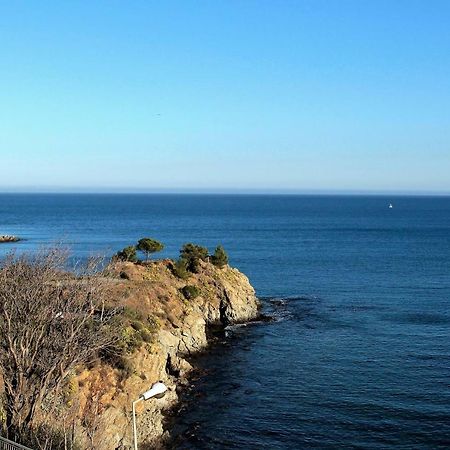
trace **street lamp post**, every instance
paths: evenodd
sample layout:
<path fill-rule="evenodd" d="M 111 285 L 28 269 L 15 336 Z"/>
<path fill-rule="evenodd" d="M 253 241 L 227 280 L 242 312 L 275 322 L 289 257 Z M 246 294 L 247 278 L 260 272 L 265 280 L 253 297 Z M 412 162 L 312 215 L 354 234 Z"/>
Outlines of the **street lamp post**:
<path fill-rule="evenodd" d="M 134 450 L 138 450 L 137 443 L 137 435 L 136 418 L 136 414 L 135 407 L 138 402 L 143 400 L 147 400 L 151 398 L 162 398 L 165 394 L 168 388 L 162 381 L 160 381 L 153 384 L 149 390 L 142 394 L 140 396 L 137 400 L 133 401 L 132 405 L 133 425 Z"/>

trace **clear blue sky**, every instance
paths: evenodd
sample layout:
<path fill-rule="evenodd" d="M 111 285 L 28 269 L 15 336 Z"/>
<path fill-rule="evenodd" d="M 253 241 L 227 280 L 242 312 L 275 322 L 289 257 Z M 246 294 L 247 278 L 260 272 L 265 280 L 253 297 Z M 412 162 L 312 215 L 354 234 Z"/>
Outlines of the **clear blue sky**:
<path fill-rule="evenodd" d="M 229 190 L 296 191 L 333 190 L 450 191 L 450 1 L 288 0 L 125 1 L 0 1 L 0 190 Z"/>

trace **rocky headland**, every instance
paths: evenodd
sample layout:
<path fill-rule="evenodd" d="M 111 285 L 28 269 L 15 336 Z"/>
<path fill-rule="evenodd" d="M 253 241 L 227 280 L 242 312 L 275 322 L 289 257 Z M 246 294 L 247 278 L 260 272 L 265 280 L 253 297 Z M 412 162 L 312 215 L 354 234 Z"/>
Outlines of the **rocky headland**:
<path fill-rule="evenodd" d="M 112 363 L 101 361 L 91 367 L 82 368 L 72 376 L 66 386 L 58 419 L 60 423 L 71 423 L 75 441 L 84 448 L 94 448 L 98 450 L 123 450 L 132 448 L 131 404 L 156 381 L 161 380 L 170 388 L 163 398 L 137 404 L 137 423 L 139 448 L 163 448 L 169 433 L 164 428 L 164 413 L 176 405 L 178 398 L 177 387 L 183 384 L 192 368 L 186 357 L 205 349 L 208 345 L 207 331 L 209 326 L 222 326 L 256 319 L 259 314 L 259 302 L 247 277 L 236 269 L 226 266 L 219 268 L 208 262 L 201 261 L 197 273 L 190 273 L 188 279 L 181 279 L 174 274 L 174 262 L 169 259 L 142 264 L 127 262 L 117 262 L 112 265 L 106 278 L 111 289 L 110 306 L 124 308 L 124 313 L 129 319 L 129 326 L 125 328 L 127 344 L 131 343 L 129 352 Z M 183 293 L 186 286 L 194 287 L 196 294 L 194 299 Z"/>

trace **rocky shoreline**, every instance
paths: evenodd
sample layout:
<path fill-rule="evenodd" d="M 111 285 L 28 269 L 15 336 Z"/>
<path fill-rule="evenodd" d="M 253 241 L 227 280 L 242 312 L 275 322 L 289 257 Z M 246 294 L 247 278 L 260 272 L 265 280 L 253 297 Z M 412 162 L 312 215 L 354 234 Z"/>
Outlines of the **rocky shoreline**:
<path fill-rule="evenodd" d="M 152 318 L 157 325 L 152 341 L 141 346 L 130 358 L 133 368 L 125 378 L 121 369 L 103 364 L 83 370 L 73 378 L 71 390 L 75 393 L 71 401 L 72 417 L 76 424 L 75 429 L 76 440 L 85 448 L 127 450 L 132 448 L 131 404 L 156 381 L 161 380 L 170 388 L 164 398 L 138 403 L 137 408 L 137 424 L 139 449 L 163 448 L 170 438 L 169 431 L 165 429 L 166 417 L 174 411 L 179 399 L 179 391 L 188 381 L 189 374 L 194 369 L 187 359 L 191 356 L 207 350 L 209 344 L 208 331 L 212 328 L 224 328 L 228 325 L 255 320 L 260 316 L 260 304 L 247 277 L 236 269 L 226 266 L 220 269 L 208 262 L 202 262 L 199 272 L 182 281 L 174 275 L 172 269 L 173 261 L 163 260 L 144 265 L 129 263 L 116 263 L 109 277 L 112 290 L 112 301 Z M 196 298 L 187 300 L 182 294 L 182 288 L 188 284 L 196 287 L 200 293 Z M 95 428 L 84 419 L 93 407 L 95 411 Z M 97 404 L 91 404 L 94 397 Z"/>
<path fill-rule="evenodd" d="M 194 436 L 195 428 L 187 429 L 182 417 L 188 409 L 195 405 L 199 396 L 208 395 L 209 391 L 204 388 L 205 380 L 211 372 L 211 369 L 205 361 L 209 361 L 219 352 L 221 356 L 224 346 L 232 345 L 229 338 L 229 327 L 212 326 L 208 330 L 208 346 L 200 352 L 195 353 L 188 358 L 192 365 L 192 369 L 177 386 L 178 401 L 165 414 L 163 425 L 169 435 L 167 440 L 165 440 L 162 448 L 170 450 L 174 450 L 178 448 L 186 448 L 184 445 Z M 255 326 L 270 322 L 274 319 L 270 317 L 260 314 L 254 319 L 243 323 L 244 326 Z M 240 338 L 234 337 L 233 341 Z"/>

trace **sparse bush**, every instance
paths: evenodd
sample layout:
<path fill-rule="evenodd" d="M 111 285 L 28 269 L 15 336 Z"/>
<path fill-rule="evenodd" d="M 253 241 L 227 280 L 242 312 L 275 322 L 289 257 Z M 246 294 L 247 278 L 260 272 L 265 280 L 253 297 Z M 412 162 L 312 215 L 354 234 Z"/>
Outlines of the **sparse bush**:
<path fill-rule="evenodd" d="M 200 291 L 199 291 L 198 287 L 191 285 L 185 285 L 181 290 L 182 293 L 187 300 L 189 300 L 194 299 L 200 295 Z"/>
<path fill-rule="evenodd" d="M 228 264 L 228 256 L 224 249 L 224 248 L 220 245 L 216 247 L 214 254 L 211 259 L 213 264 L 218 267 L 221 268 Z"/>
<path fill-rule="evenodd" d="M 199 263 L 202 259 L 202 261 L 207 261 L 208 257 L 208 252 L 207 248 L 197 245 L 190 243 L 186 243 L 180 251 L 180 257 L 185 260 L 187 265 L 186 269 L 194 273 L 198 273 L 199 267 Z"/>
<path fill-rule="evenodd" d="M 128 246 L 116 253 L 116 258 L 121 261 L 123 261 L 136 262 L 137 260 L 136 246 Z"/>

